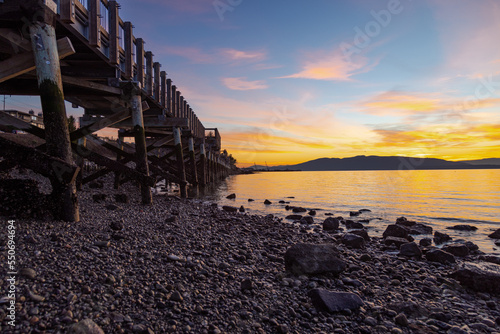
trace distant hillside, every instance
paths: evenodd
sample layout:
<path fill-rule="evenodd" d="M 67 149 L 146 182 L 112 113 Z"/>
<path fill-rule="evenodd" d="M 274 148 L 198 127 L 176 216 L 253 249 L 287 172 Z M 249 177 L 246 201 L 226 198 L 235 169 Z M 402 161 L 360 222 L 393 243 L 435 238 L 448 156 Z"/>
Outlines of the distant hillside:
<path fill-rule="evenodd" d="M 270 170 L 284 169 L 308 171 L 324 171 L 347 170 L 398 170 L 421 169 L 467 169 L 500 168 L 500 164 L 475 164 L 463 162 L 455 162 L 432 158 L 416 158 L 406 157 L 388 156 L 384 157 L 380 156 L 358 156 L 347 158 L 322 158 L 294 165 L 290 165 L 269 167 Z"/>
<path fill-rule="evenodd" d="M 500 165 L 500 158 L 486 158 L 488 159 L 474 160 L 462 161 L 460 162 L 468 163 L 472 165 Z"/>

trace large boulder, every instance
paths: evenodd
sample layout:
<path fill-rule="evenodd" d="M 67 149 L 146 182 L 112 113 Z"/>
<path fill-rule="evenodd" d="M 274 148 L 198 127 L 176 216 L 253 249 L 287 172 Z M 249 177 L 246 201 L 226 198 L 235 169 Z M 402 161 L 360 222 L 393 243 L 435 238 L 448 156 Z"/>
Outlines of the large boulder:
<path fill-rule="evenodd" d="M 342 237 L 342 243 L 348 247 L 359 249 L 363 247 L 365 243 L 365 239 L 361 236 L 355 234 L 347 233 Z"/>
<path fill-rule="evenodd" d="M 287 250 L 285 254 L 285 268 L 286 270 L 295 274 L 312 274 L 331 273 L 338 274 L 345 270 L 346 264 L 343 260 L 339 258 L 339 254 L 336 248 L 330 244 L 309 244 L 301 243 L 294 245 Z"/>
<path fill-rule="evenodd" d="M 409 235 L 410 234 L 418 235 L 425 234 L 432 234 L 433 232 L 433 231 L 432 227 L 424 224 L 418 223 L 410 227 Z"/>
<path fill-rule="evenodd" d="M 306 217 L 301 217 L 300 222 L 300 223 L 305 224 L 309 224 L 307 225 L 314 224 L 314 218 L 311 216 L 304 216 Z"/>
<path fill-rule="evenodd" d="M 363 237 L 364 240 L 368 242 L 370 241 L 370 238 L 367 231 L 364 229 L 360 229 L 358 230 L 354 230 L 349 233 L 354 234 Z"/>
<path fill-rule="evenodd" d="M 450 244 L 452 245 L 447 245 L 444 247 L 443 248 L 444 251 L 459 257 L 464 257 L 468 255 L 470 251 L 468 247 L 464 244 Z"/>
<path fill-rule="evenodd" d="M 440 249 L 435 249 L 428 251 L 425 256 L 428 261 L 433 262 L 437 262 L 443 264 L 455 263 L 456 262 L 455 257 L 451 254 Z"/>
<path fill-rule="evenodd" d="M 364 225 L 362 223 L 349 220 L 346 220 L 346 228 L 349 229 L 363 229 L 364 227 Z"/>
<path fill-rule="evenodd" d="M 401 245 L 400 248 L 400 255 L 408 257 L 412 257 L 419 258 L 422 256 L 422 252 L 418 245 L 414 242 L 409 242 L 411 243 L 406 243 Z"/>
<path fill-rule="evenodd" d="M 90 319 L 86 319 L 70 326 L 67 332 L 69 334 L 104 334 L 104 331 L 94 322 Z"/>
<path fill-rule="evenodd" d="M 338 230 L 340 225 L 340 221 L 337 218 L 329 217 L 325 219 L 323 223 L 323 229 L 326 231 L 334 231 Z"/>
<path fill-rule="evenodd" d="M 497 295 L 500 295 L 500 265 L 489 263 L 485 263 L 483 262 L 475 264 L 475 263 L 466 262 L 457 270 L 450 274 L 451 277 L 459 281 L 464 286 L 476 291 L 489 293 Z"/>
<path fill-rule="evenodd" d="M 417 223 L 414 221 L 410 221 L 405 217 L 400 217 L 396 219 L 396 224 L 399 225 L 407 226 L 409 227 L 414 225 Z"/>
<path fill-rule="evenodd" d="M 344 292 L 330 291 L 323 289 L 314 289 L 309 292 L 309 296 L 313 305 L 318 311 L 335 312 L 339 312 L 349 310 L 356 310 L 360 308 L 364 303 L 360 297 L 356 294 L 348 292 Z"/>
<path fill-rule="evenodd" d="M 397 224 L 389 224 L 383 234 L 383 238 L 391 237 L 395 237 L 407 239 L 409 233 L 409 229 L 401 225 Z"/>
<path fill-rule="evenodd" d="M 477 229 L 477 227 L 470 225 L 454 225 L 456 226 L 446 227 L 446 229 L 447 229 L 463 231 L 476 231 Z"/>
<path fill-rule="evenodd" d="M 402 244 L 408 243 L 408 240 L 404 238 L 395 237 L 389 236 L 384 239 L 384 244 L 388 246 L 392 245 L 393 244 L 399 249 Z"/>
<path fill-rule="evenodd" d="M 441 244 L 445 242 L 451 241 L 452 239 L 448 234 L 435 231 L 433 240 L 436 245 Z"/>
<path fill-rule="evenodd" d="M 494 239 L 500 239 L 500 229 L 497 229 L 496 231 L 489 235 L 487 236 Z"/>

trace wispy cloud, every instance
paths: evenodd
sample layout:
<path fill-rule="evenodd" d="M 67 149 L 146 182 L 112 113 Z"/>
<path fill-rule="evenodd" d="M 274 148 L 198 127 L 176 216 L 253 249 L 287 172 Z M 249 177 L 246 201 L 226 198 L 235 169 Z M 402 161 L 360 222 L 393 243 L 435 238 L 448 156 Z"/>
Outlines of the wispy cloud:
<path fill-rule="evenodd" d="M 321 52 L 309 55 L 303 63 L 301 72 L 281 77 L 282 78 L 299 78 L 321 80 L 344 81 L 350 81 L 355 75 L 367 72 L 374 68 L 378 63 L 378 61 L 371 61 L 365 56 L 361 55 L 353 56 L 348 59 L 339 51 L 335 51 L 327 54 Z"/>
<path fill-rule="evenodd" d="M 266 52 L 262 51 L 248 51 L 224 48 L 215 49 L 207 51 L 196 47 L 172 46 L 163 46 L 159 52 L 166 55 L 173 55 L 186 58 L 193 63 L 200 64 L 239 64 L 256 63 L 265 60 L 267 56 Z"/>
<path fill-rule="evenodd" d="M 235 77 L 233 78 L 223 78 L 222 80 L 225 86 L 230 89 L 235 90 L 239 90 L 243 91 L 248 90 L 256 90 L 269 88 L 268 87 L 264 80 L 250 81 L 248 81 L 246 77 Z"/>

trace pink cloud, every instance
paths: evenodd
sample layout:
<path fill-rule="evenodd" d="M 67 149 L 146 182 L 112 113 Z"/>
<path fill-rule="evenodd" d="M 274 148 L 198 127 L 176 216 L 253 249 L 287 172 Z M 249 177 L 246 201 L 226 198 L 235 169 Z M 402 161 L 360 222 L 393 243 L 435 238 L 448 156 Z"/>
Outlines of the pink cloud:
<path fill-rule="evenodd" d="M 228 58 L 234 60 L 243 60 L 260 61 L 265 59 L 266 57 L 266 53 L 264 52 L 252 51 L 244 51 L 233 49 L 224 49 L 219 51 Z"/>
<path fill-rule="evenodd" d="M 233 90 L 253 90 L 264 89 L 268 88 L 268 87 L 265 82 L 266 81 L 261 80 L 253 81 L 249 81 L 244 77 L 237 77 L 235 78 L 223 78 L 222 80 L 226 87 Z"/>
<path fill-rule="evenodd" d="M 200 64 L 215 63 L 225 63 L 258 62 L 264 60 L 266 57 L 266 53 L 262 51 L 247 51 L 232 49 L 218 49 L 210 51 L 206 51 L 195 47 L 173 46 L 162 47 L 161 53 L 179 56 L 189 59 L 191 62 Z"/>

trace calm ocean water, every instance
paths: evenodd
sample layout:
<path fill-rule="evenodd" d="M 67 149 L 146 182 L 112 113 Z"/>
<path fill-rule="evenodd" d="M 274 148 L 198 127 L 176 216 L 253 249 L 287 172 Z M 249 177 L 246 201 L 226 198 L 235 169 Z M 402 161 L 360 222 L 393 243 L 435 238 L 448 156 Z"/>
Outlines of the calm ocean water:
<path fill-rule="evenodd" d="M 395 222 L 396 218 L 404 216 L 412 220 L 430 225 L 435 230 L 447 233 L 455 239 L 463 239 L 472 241 L 478 245 L 482 251 L 489 253 L 500 253 L 500 247 L 494 245 L 494 240 L 486 236 L 500 226 L 500 169 L 494 170 L 416 170 L 394 171 L 332 171 L 310 172 L 266 172 L 248 175 L 231 176 L 206 195 L 207 200 L 217 201 L 220 205 L 244 206 L 249 214 L 272 214 L 283 218 L 290 214 L 279 201 L 284 200 L 295 206 L 300 206 L 310 209 L 319 209 L 315 218 L 316 223 L 321 224 L 328 213 L 349 218 L 349 212 L 361 209 L 371 209 L 371 213 L 364 213 L 354 219 L 372 219 L 366 226 L 371 236 L 381 236 L 387 225 Z M 445 229 L 457 224 L 468 224 L 476 226 L 478 230 L 474 232 L 463 232 Z M 237 195 L 236 200 L 229 200 L 224 197 L 232 193 Z M 265 199 L 271 200 L 272 205 L 263 204 Z M 247 202 L 250 197 L 255 202 Z"/>

